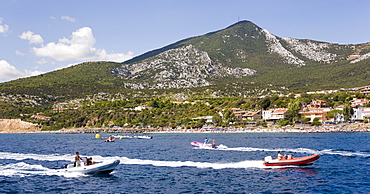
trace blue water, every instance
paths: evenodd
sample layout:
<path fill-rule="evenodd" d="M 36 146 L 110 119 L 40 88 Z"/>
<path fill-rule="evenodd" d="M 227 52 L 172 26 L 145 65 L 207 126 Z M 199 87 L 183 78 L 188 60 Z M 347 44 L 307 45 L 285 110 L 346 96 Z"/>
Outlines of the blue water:
<path fill-rule="evenodd" d="M 369 193 L 370 187 L 370 143 L 370 133 L 312 133 L 304 134 L 282 133 L 250 133 L 246 134 L 151 134 L 154 139 L 123 139 L 110 143 L 104 142 L 100 139 L 92 139 L 96 134 L 0 134 L 0 193 Z M 117 158 L 122 161 L 111 175 L 87 175 L 55 173 L 54 169 L 71 162 L 76 151 L 79 151 L 82 156 L 92 156 L 96 162 Z M 261 164 L 265 156 L 276 156 L 278 150 L 282 150 L 286 154 L 291 154 L 296 157 L 317 153 L 322 157 L 312 165 L 303 167 L 266 168 Z M 202 141 L 206 137 L 217 140 L 217 144 L 222 144 L 220 150 L 191 148 L 190 141 Z M 110 134 L 100 134 L 105 137 Z"/>

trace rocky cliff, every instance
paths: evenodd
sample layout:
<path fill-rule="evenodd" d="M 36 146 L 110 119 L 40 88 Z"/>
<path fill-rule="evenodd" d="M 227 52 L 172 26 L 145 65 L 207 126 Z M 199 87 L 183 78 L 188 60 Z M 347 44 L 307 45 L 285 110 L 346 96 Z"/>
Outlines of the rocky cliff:
<path fill-rule="evenodd" d="M 36 131 L 40 131 L 40 129 L 37 124 L 30 123 L 22 121 L 20 120 L 22 119 L 0 119 L 0 132 L 8 132 L 10 131 L 15 132 L 19 132 Z"/>

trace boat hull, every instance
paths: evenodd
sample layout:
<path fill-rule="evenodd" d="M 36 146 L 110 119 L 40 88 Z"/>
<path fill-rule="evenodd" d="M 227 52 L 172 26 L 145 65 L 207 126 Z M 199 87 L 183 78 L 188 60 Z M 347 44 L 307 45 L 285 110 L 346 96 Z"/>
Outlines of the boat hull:
<path fill-rule="evenodd" d="M 207 148 L 212 148 L 216 149 L 219 147 L 217 146 L 212 147 L 212 144 L 206 144 L 194 141 L 190 143 L 192 144 L 191 145 L 194 147 Z"/>
<path fill-rule="evenodd" d="M 87 166 L 74 167 L 61 169 L 58 169 L 57 172 L 68 172 L 73 173 L 92 174 L 108 174 L 115 170 L 116 166 L 120 163 L 120 160 L 116 160 L 112 161 L 109 161 L 91 165 Z"/>
<path fill-rule="evenodd" d="M 321 157 L 317 154 L 312 154 L 314 155 L 311 155 L 303 157 L 290 159 L 274 159 L 266 161 L 265 160 L 263 164 L 266 166 L 303 166 L 310 165 L 315 161 L 319 159 Z"/>

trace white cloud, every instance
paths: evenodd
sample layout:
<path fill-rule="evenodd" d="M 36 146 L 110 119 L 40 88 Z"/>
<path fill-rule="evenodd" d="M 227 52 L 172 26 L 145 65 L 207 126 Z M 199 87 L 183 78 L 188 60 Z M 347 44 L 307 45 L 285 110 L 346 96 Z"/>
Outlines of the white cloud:
<path fill-rule="evenodd" d="M 2 20 L 4 19 L 0 18 L 0 33 L 5 33 L 9 32 L 9 26 L 5 24 L 3 24 Z"/>
<path fill-rule="evenodd" d="M 39 35 L 38 34 L 34 34 L 34 32 L 28 31 L 27 32 L 23 32 L 22 35 L 19 36 L 21 39 L 28 40 L 31 45 L 31 43 L 36 44 L 42 44 L 44 42 L 43 38 Z"/>
<path fill-rule="evenodd" d="M 17 69 L 13 66 L 8 63 L 8 62 L 4 60 L 0 60 L 0 70 L 1 68 L 0 75 L 0 82 L 4 82 L 20 78 L 25 77 L 33 76 L 38 75 L 43 73 L 44 72 L 38 71 L 24 70 L 24 72 L 22 72 Z"/>
<path fill-rule="evenodd" d="M 15 54 L 21 56 L 25 56 L 25 54 L 18 50 L 17 51 L 16 49 Z"/>
<path fill-rule="evenodd" d="M 62 16 L 61 18 L 62 20 L 66 20 L 71 22 L 75 22 L 76 20 L 77 19 L 67 16 Z"/>
<path fill-rule="evenodd" d="M 91 28 L 87 27 L 83 27 L 72 33 L 70 39 L 66 38 L 59 39 L 58 43 L 51 42 L 46 45 L 44 45 L 39 48 L 33 47 L 32 50 L 35 55 L 39 57 L 49 57 L 58 61 L 79 60 L 100 60 L 109 61 L 122 62 L 132 58 L 133 54 L 131 51 L 126 54 L 122 53 L 115 53 L 109 54 L 103 49 L 98 49 L 93 47 L 96 41 L 93 35 Z"/>

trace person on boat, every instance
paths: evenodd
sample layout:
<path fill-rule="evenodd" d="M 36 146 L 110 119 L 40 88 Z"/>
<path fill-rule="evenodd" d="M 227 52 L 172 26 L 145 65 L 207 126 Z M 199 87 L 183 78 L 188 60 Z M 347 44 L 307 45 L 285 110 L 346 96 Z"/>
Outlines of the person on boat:
<path fill-rule="evenodd" d="M 286 155 L 283 155 L 282 151 L 278 151 L 278 158 L 279 160 L 282 159 L 286 158 Z"/>
<path fill-rule="evenodd" d="M 115 139 L 111 136 L 109 138 L 104 141 L 106 142 L 114 142 Z"/>
<path fill-rule="evenodd" d="M 77 153 L 76 151 L 76 154 L 74 158 L 74 167 L 78 167 L 81 166 L 81 158 L 78 151 Z"/>
<path fill-rule="evenodd" d="M 85 165 L 92 165 L 96 163 L 94 161 L 93 163 L 92 157 L 91 157 L 87 159 L 87 164 Z"/>
<path fill-rule="evenodd" d="M 204 141 L 204 144 L 208 144 L 209 143 L 209 139 L 206 137 Z"/>
<path fill-rule="evenodd" d="M 216 140 L 212 140 L 212 148 L 215 148 L 216 146 Z"/>

